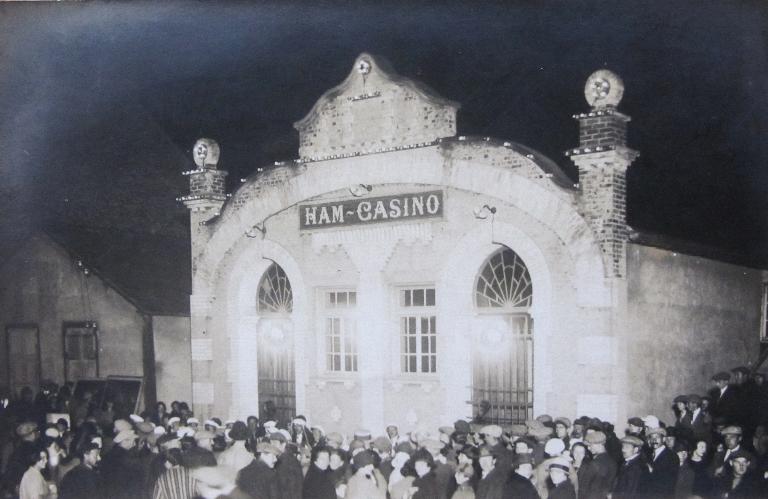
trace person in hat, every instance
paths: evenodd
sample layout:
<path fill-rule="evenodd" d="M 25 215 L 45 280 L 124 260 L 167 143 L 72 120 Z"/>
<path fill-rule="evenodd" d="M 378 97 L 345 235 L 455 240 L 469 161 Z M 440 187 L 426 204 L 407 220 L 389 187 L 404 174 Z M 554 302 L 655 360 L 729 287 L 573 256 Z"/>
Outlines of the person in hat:
<path fill-rule="evenodd" d="M 277 463 L 275 467 L 277 478 L 278 489 L 282 499 L 301 499 L 302 492 L 303 474 L 301 465 L 296 455 L 297 451 L 296 447 L 290 441 L 291 435 L 285 430 L 280 430 L 269 435 L 269 443 L 279 451 Z"/>
<path fill-rule="evenodd" d="M 605 446 L 607 439 L 606 435 L 600 431 L 592 431 L 584 437 L 585 442 L 589 451 L 593 456 L 590 461 L 582 465 L 578 472 L 578 492 L 580 498 L 605 498 L 612 488 L 617 471 L 617 463 L 607 454 Z"/>
<path fill-rule="evenodd" d="M 87 443 L 79 450 L 80 464 L 65 475 L 62 481 L 59 491 L 59 499 L 93 499 L 97 497 L 101 494 L 102 486 L 100 473 L 95 469 L 101 458 L 101 449 L 96 443 Z"/>
<path fill-rule="evenodd" d="M 547 499 L 576 499 L 576 492 L 574 486 L 569 478 L 572 468 L 569 461 L 563 457 L 556 457 L 549 463 L 549 480 L 553 487 L 548 491 Z"/>
<path fill-rule="evenodd" d="M 375 468 L 376 454 L 369 450 L 364 450 L 359 452 L 353 457 L 351 467 L 352 475 L 347 482 L 344 497 L 346 499 L 386 499 L 387 495 L 387 484 L 380 472 Z"/>
<path fill-rule="evenodd" d="M 505 446 L 502 440 L 502 436 L 503 432 L 501 427 L 497 425 L 488 425 L 481 428 L 480 432 L 480 436 L 495 458 L 495 467 L 499 468 L 504 474 L 508 473 L 511 469 L 512 463 L 514 456 L 512 452 Z"/>
<path fill-rule="evenodd" d="M 416 478 L 412 485 L 411 490 L 416 490 L 411 499 L 444 499 L 447 497 L 445 491 L 440 491 L 435 471 L 434 455 L 424 447 L 415 453 L 412 458 L 413 467 L 416 473 Z"/>
<path fill-rule="evenodd" d="M 481 470 L 481 474 L 480 479 L 477 485 L 476 494 L 476 499 L 500 499 L 504 497 L 506 479 L 509 472 L 507 468 L 498 466 L 498 458 L 493 452 L 493 447 L 486 445 L 480 448 L 478 456 L 478 460 Z"/>
<path fill-rule="evenodd" d="M 679 395 L 674 398 L 672 408 L 673 412 L 675 416 L 675 427 L 679 424 L 682 418 L 686 416 L 687 410 L 687 402 L 688 400 L 687 395 Z"/>
<path fill-rule="evenodd" d="M 731 374 L 727 372 L 720 372 L 711 377 L 712 381 L 715 386 L 710 392 L 711 402 L 710 412 L 713 418 L 720 417 L 724 419 L 726 424 L 738 424 L 738 420 L 740 415 L 740 399 L 736 389 L 730 384 L 731 378 Z"/>
<path fill-rule="evenodd" d="M 715 478 L 720 478 L 727 474 L 730 470 L 730 464 L 729 460 L 732 453 L 741 450 L 742 434 L 742 429 L 738 426 L 727 426 L 720 431 L 724 446 L 723 450 L 716 452 L 713 458 L 711 466 L 711 476 Z"/>
<path fill-rule="evenodd" d="M 258 444 L 256 450 L 257 456 L 246 466 L 239 470 L 237 477 L 237 486 L 254 499 L 279 499 L 279 486 L 275 466 L 277 462 L 280 451 L 270 443 L 263 442 Z M 243 439 L 247 438 L 246 434 Z"/>
<path fill-rule="evenodd" d="M 711 443 L 712 435 L 712 417 L 701 408 L 701 397 L 695 394 L 690 394 L 687 399 L 687 410 L 686 414 L 681 421 L 681 427 L 688 435 L 691 441 L 704 440 Z"/>
<path fill-rule="evenodd" d="M 628 435 L 620 440 L 623 460 L 618 469 L 616 480 L 612 492 L 612 497 L 616 499 L 633 499 L 641 497 L 641 488 L 646 481 L 649 471 L 642 453 L 644 442 L 638 437 L 634 435 Z"/>
<path fill-rule="evenodd" d="M 431 467 L 434 476 L 438 499 L 448 499 L 452 495 L 456 488 L 456 483 L 454 478 L 456 463 L 454 462 L 449 463 L 443 451 L 446 447 L 444 443 L 440 441 L 432 439 L 427 439 L 422 442 L 423 448 L 429 452 L 433 459 Z"/>
<path fill-rule="evenodd" d="M 543 461 L 536 461 L 534 456 L 534 464 L 533 481 L 540 497 L 546 498 L 551 484 L 549 481 L 549 467 L 553 460 L 562 456 L 565 450 L 565 446 L 562 440 L 557 438 L 550 438 L 546 443 L 544 447 Z"/>
<path fill-rule="evenodd" d="M 105 496 L 116 499 L 121 498 L 129 499 L 143 495 L 146 478 L 145 467 L 140 459 L 136 445 L 137 435 L 131 428 L 119 432 L 114 439 L 114 445 L 110 451 L 106 453 L 101 463 L 101 470 L 106 492 Z"/>
<path fill-rule="evenodd" d="M 677 455 L 666 446 L 664 441 L 667 434 L 665 428 L 653 428 L 647 431 L 647 439 L 652 452 L 649 462 L 649 466 L 650 472 L 642 489 L 645 494 L 650 497 L 655 497 L 664 498 L 673 496 L 678 475 L 680 463 Z"/>
<path fill-rule="evenodd" d="M 5 473 L 3 480 L 5 487 L 12 491 L 19 483 L 29 467 L 28 458 L 35 449 L 39 442 L 40 434 L 37 424 L 30 421 L 25 421 L 17 426 L 15 432 L 19 441 L 16 447 L 7 459 Z"/>
<path fill-rule="evenodd" d="M 677 482 L 675 486 L 675 497 L 682 498 L 686 498 L 693 495 L 693 489 L 695 478 L 695 473 L 693 469 L 690 465 L 690 444 L 684 440 L 678 440 L 675 444 L 674 451 L 677 455 L 680 463 Z"/>
<path fill-rule="evenodd" d="M 248 437 L 248 432 L 246 424 L 241 421 L 235 421 L 229 431 L 229 436 L 233 441 L 232 446 L 220 453 L 217 458 L 217 462 L 219 466 L 225 466 L 240 470 L 249 465 L 253 459 L 253 455 L 246 449 L 246 441 Z"/>
<path fill-rule="evenodd" d="M 565 449 L 570 449 L 570 437 L 569 433 L 571 425 L 571 421 L 567 418 L 563 417 L 559 417 L 554 420 L 554 434 L 555 438 L 562 440 L 565 446 Z"/>
<path fill-rule="evenodd" d="M 410 461 L 411 456 L 415 453 L 415 450 L 409 442 L 402 442 L 397 444 L 394 450 L 394 455 L 392 459 L 392 469 L 388 481 L 388 490 L 390 497 L 401 497 L 409 491 L 415 478 L 415 474 Z"/>
<path fill-rule="evenodd" d="M 212 467 L 218 464 L 216 457 L 213 452 L 213 441 L 215 434 L 206 430 L 200 430 L 195 433 L 193 437 L 194 441 L 194 445 L 185 450 L 183 458 L 185 467 L 192 469 L 200 467 Z"/>
<path fill-rule="evenodd" d="M 329 472 L 330 458 L 330 452 L 328 448 L 318 446 L 313 449 L 309 468 L 303 481 L 302 494 L 302 499 L 336 499 L 336 493 L 335 486 L 332 480 Z"/>
<path fill-rule="evenodd" d="M 379 469 L 387 482 L 393 470 L 392 459 L 392 446 L 390 441 L 387 437 L 379 436 L 372 442 L 372 450 L 379 456 L 380 462 Z"/>
<path fill-rule="evenodd" d="M 516 456 L 513 466 L 512 472 L 503 485 L 501 499 L 538 499 L 539 495 L 531 480 L 533 473 L 533 459 L 530 454 Z M 477 498 L 481 497 L 478 490 Z"/>
<path fill-rule="evenodd" d="M 757 461 L 752 454 L 742 449 L 733 452 L 730 458 L 731 467 L 729 472 L 725 474 L 716 481 L 715 488 L 718 497 L 729 498 L 752 498 L 765 497 L 765 491 L 760 489 L 758 482 L 758 478 L 752 469 L 752 464 Z"/>

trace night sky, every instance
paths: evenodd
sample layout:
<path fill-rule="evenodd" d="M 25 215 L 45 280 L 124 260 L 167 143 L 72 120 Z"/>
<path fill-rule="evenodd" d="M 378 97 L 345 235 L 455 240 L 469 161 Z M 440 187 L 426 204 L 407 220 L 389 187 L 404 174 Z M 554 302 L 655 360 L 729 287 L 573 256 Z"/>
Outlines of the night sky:
<path fill-rule="evenodd" d="M 187 180 L 180 172 L 193 168 L 190 149 L 199 136 L 215 138 L 223 149 L 220 166 L 230 172 L 231 190 L 258 168 L 298 156 L 298 134 L 292 127 L 325 91 L 343 81 L 358 54 L 365 51 L 387 59 L 399 74 L 424 82 L 442 96 L 460 102 L 458 134 L 487 136 L 523 143 L 554 159 L 575 181 L 575 169 L 562 152 L 578 144 L 577 124 L 571 115 L 589 110 L 582 93 L 585 80 L 595 69 L 608 68 L 623 77 L 626 92 L 619 110 L 631 116 L 629 145 L 642 153 L 628 173 L 628 220 L 634 228 L 710 245 L 738 254 L 753 265 L 768 266 L 768 2 L 661 2 L 537 2 L 362 5 L 358 3 L 159 3 L 7 3 L 0 5 L 0 195 L 3 225 L 68 223 L 101 226 L 140 232 L 186 233 L 186 210 L 174 200 L 185 193 Z"/>

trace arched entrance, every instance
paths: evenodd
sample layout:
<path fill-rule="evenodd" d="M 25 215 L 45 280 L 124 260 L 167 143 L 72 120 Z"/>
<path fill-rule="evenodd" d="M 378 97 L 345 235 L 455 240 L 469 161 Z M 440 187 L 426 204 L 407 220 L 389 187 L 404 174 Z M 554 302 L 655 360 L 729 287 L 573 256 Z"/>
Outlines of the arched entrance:
<path fill-rule="evenodd" d="M 259 316 L 257 351 L 258 379 L 258 393 L 260 404 L 260 415 L 263 420 L 273 420 L 283 425 L 287 424 L 295 415 L 296 408 L 295 385 L 293 323 L 291 319 L 293 308 L 293 293 L 287 275 L 279 265 L 272 263 L 267 269 L 262 277 L 258 287 L 257 308 Z"/>
<path fill-rule="evenodd" d="M 473 417 L 476 423 L 497 424 L 522 422 L 533 417 L 533 323 L 530 313 L 533 296 L 532 281 L 526 265 L 514 251 L 505 247 L 492 254 L 482 267 L 475 280 L 474 301 L 481 325 L 481 333 L 474 343 L 472 355 L 472 395 Z"/>

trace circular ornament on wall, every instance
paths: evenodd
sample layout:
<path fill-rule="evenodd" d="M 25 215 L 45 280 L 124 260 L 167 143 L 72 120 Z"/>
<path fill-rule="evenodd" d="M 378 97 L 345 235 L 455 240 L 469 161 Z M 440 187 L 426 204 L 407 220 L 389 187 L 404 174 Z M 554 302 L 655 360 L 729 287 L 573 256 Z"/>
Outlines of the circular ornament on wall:
<path fill-rule="evenodd" d="M 624 87 L 623 82 L 619 76 L 608 70 L 599 70 L 590 75 L 586 83 L 584 92 L 586 100 L 591 107 L 596 108 L 600 108 L 608 106 L 617 107 L 623 97 Z"/>

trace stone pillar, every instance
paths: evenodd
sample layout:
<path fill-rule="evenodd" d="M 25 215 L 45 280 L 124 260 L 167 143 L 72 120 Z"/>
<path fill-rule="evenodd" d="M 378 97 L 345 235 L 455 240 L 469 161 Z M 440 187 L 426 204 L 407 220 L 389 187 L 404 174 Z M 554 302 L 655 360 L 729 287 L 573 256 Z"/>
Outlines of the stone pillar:
<path fill-rule="evenodd" d="M 585 96 L 591 107 L 590 112 L 574 115 L 580 126 L 580 147 L 566 152 L 579 169 L 579 183 L 581 194 L 579 201 L 580 212 L 594 231 L 602 253 L 606 277 L 626 277 L 626 244 L 628 237 L 628 229 L 626 223 L 626 170 L 639 153 L 626 147 L 627 124 L 631 118 L 615 110 L 623 94 L 623 84 L 618 76 L 606 70 L 600 70 L 590 75 L 585 90 Z"/>

